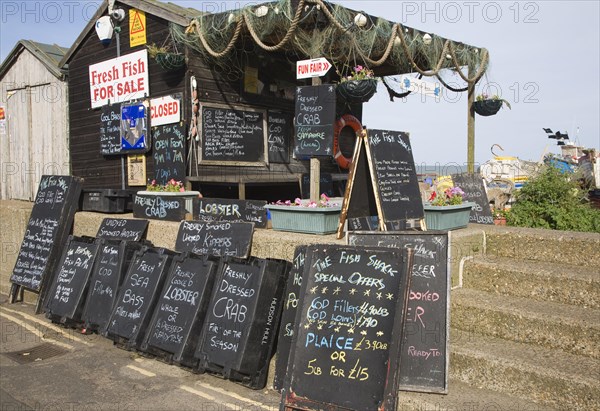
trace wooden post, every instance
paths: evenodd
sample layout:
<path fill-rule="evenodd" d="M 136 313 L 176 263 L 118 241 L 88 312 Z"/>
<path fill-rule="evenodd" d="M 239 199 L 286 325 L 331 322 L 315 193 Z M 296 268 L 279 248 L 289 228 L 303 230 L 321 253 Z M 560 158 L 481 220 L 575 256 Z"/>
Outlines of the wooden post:
<path fill-rule="evenodd" d="M 320 197 L 320 160 L 317 158 L 310 158 L 310 200 L 314 202 L 318 201 Z M 312 85 L 315 86 L 322 84 L 321 78 L 317 77 L 312 77 Z"/>
<path fill-rule="evenodd" d="M 474 173 L 475 157 L 475 114 L 472 108 L 475 98 L 475 82 L 469 82 L 468 84 L 467 115 L 468 113 L 467 121 L 468 119 L 467 138 L 467 173 Z M 474 74 L 474 67 L 470 65 L 469 66 L 468 75 L 470 79 Z"/>
<path fill-rule="evenodd" d="M 238 182 L 238 196 L 240 200 L 245 200 L 246 198 L 246 186 L 244 182 L 240 182 L 239 184 Z"/>

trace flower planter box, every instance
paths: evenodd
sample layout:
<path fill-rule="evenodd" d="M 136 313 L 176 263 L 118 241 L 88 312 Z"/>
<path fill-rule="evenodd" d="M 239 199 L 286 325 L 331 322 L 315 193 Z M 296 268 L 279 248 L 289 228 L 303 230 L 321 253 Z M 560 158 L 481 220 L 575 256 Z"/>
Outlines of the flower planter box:
<path fill-rule="evenodd" d="M 133 216 L 137 218 L 157 219 L 171 221 L 180 221 L 185 219 L 187 213 L 193 214 L 193 206 L 200 193 L 197 191 L 173 192 L 145 191 L 140 191 L 135 195 L 133 210 Z"/>
<path fill-rule="evenodd" d="M 495 115 L 501 108 L 503 104 L 502 100 L 489 99 L 487 100 L 475 101 L 473 104 L 473 108 L 476 113 L 482 116 L 488 116 Z"/>
<path fill-rule="evenodd" d="M 465 202 L 459 205 L 439 206 L 433 206 L 429 204 L 424 204 L 425 218 L 426 225 L 428 230 L 449 230 L 466 227 L 469 222 L 469 218 L 471 210 L 475 203 L 471 202 Z"/>
<path fill-rule="evenodd" d="M 343 82 L 337 85 L 336 90 L 338 95 L 348 103 L 355 104 L 368 102 L 372 96 L 377 92 L 377 79 L 365 79 L 363 80 L 351 80 Z"/>
<path fill-rule="evenodd" d="M 274 230 L 316 234 L 330 234 L 337 231 L 341 209 L 341 206 L 331 207 L 317 207 L 313 208 L 296 206 L 268 205 L 265 207 L 270 211 L 272 226 Z"/>

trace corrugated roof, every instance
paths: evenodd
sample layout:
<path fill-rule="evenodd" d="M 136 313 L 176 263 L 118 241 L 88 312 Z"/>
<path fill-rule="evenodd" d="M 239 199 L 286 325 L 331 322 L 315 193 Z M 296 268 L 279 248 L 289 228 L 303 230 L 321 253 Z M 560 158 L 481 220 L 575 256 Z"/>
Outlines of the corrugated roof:
<path fill-rule="evenodd" d="M 60 63 L 68 51 L 70 49 L 54 44 L 48 44 L 36 42 L 32 40 L 20 40 L 10 52 L 0 67 L 0 78 L 4 76 L 5 72 L 10 68 L 23 49 L 27 49 L 30 53 L 40 60 L 54 76 L 62 80 L 65 78 L 68 66 L 61 67 Z"/>

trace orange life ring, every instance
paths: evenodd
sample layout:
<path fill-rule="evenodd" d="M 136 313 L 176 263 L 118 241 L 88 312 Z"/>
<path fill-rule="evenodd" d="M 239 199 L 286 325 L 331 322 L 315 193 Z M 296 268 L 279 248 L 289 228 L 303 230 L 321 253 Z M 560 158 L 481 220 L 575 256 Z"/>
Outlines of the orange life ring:
<path fill-rule="evenodd" d="M 333 145 L 334 158 L 340 168 L 345 169 L 349 169 L 352 159 L 344 156 L 341 151 L 339 144 L 339 137 L 341 132 L 344 127 L 348 126 L 352 128 L 356 134 L 362 131 L 362 125 L 359 120 L 355 117 L 349 114 L 344 114 L 336 121 L 334 129 L 334 138 Z"/>

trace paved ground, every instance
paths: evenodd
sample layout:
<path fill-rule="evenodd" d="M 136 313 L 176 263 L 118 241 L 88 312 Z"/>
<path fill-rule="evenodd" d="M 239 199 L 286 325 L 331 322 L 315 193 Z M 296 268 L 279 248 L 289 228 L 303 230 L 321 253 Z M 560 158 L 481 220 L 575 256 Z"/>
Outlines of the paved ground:
<path fill-rule="evenodd" d="M 255 391 L 210 375 L 198 375 L 184 369 L 117 348 L 112 342 L 98 335 L 87 335 L 52 324 L 42 315 L 34 315 L 32 305 L 8 304 L 4 295 L 0 297 L 0 411 L 46 410 L 187 410 L 221 411 L 230 410 L 241 411 L 278 410 L 280 397 L 275 391 L 266 389 Z M 23 350 L 28 351 L 43 344 L 51 351 L 60 350 L 61 354 L 45 359 L 40 359 L 21 354 L 20 359 L 33 361 L 23 365 L 10 358 L 10 353 Z"/>

